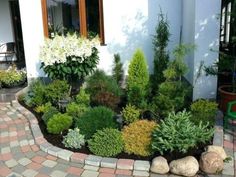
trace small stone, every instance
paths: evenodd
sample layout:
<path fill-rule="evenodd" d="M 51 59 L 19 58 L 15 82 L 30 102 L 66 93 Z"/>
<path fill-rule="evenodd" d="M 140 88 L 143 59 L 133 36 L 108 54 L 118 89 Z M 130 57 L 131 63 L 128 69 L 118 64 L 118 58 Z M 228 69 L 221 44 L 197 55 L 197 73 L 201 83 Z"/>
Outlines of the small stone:
<path fill-rule="evenodd" d="M 206 152 L 214 152 L 218 154 L 220 157 L 221 155 L 221 157 L 224 161 L 227 157 L 227 155 L 223 147 L 219 146 L 209 145 L 211 146 L 207 146 Z"/>
<path fill-rule="evenodd" d="M 170 164 L 170 170 L 173 174 L 185 176 L 193 176 L 197 174 L 195 173 L 197 173 L 199 169 L 199 165 L 197 160 L 192 156 L 188 156 L 186 157 L 181 159 L 175 160 L 173 160 Z"/>
<path fill-rule="evenodd" d="M 210 174 L 214 174 L 218 173 L 222 171 L 224 167 L 223 158 L 222 160 L 221 156 L 214 152 L 205 152 L 201 154 L 200 163 L 200 169 L 204 172 Z"/>
<path fill-rule="evenodd" d="M 150 168 L 151 172 L 161 174 L 165 174 L 169 172 L 169 166 L 167 161 L 164 157 L 160 156 L 157 157 L 152 160 L 151 170 Z"/>

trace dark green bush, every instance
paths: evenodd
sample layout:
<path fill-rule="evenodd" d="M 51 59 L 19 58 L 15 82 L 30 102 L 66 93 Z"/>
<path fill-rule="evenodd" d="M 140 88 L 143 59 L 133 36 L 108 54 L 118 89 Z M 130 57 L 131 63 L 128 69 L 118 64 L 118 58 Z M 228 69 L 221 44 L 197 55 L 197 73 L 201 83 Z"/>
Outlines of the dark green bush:
<path fill-rule="evenodd" d="M 116 107 L 117 101 L 118 100 L 120 99 L 121 93 L 122 93 L 120 88 L 116 81 L 110 76 L 106 75 L 104 71 L 97 70 L 92 76 L 88 78 L 87 83 L 86 91 L 91 95 L 91 100 L 93 104 L 98 105 L 103 105 L 108 106 L 112 108 Z M 104 99 L 101 95 L 106 95 L 108 99 Z"/>
<path fill-rule="evenodd" d="M 212 137 L 214 133 L 214 129 L 212 128 L 208 129 L 208 124 L 205 125 L 201 123 L 198 125 L 196 125 L 190 121 L 191 115 L 189 112 L 184 111 L 182 112 L 178 112 L 177 114 L 173 113 L 169 114 L 169 116 L 163 120 L 161 120 L 161 122 L 159 126 L 155 129 L 152 135 L 152 149 L 156 152 L 158 152 L 162 154 L 165 152 L 172 152 L 174 151 L 178 153 L 185 153 L 191 148 L 198 147 L 196 146 L 200 143 L 205 143 L 209 141 Z"/>
<path fill-rule="evenodd" d="M 55 107 L 51 107 L 50 109 L 43 114 L 42 119 L 46 125 L 49 120 L 50 119 L 56 114 L 60 113 L 59 112 Z"/>
<path fill-rule="evenodd" d="M 44 104 L 48 102 L 46 99 L 46 86 L 42 81 L 38 80 L 37 80 L 33 82 L 32 82 L 29 87 L 29 91 L 25 94 L 24 101 L 28 106 L 32 107 L 36 107 Z"/>
<path fill-rule="evenodd" d="M 195 124 L 199 124 L 201 120 L 203 124 L 209 123 L 210 126 L 214 126 L 215 122 L 215 117 L 217 110 L 217 106 L 218 106 L 216 102 L 214 102 L 206 100 L 200 99 L 191 104 L 190 108 L 193 116 L 191 118 L 191 122 L 192 120 Z"/>
<path fill-rule="evenodd" d="M 56 134 L 62 133 L 63 131 L 69 129 L 71 126 L 73 121 L 71 116 L 70 116 L 66 114 L 63 114 L 59 113 L 54 115 L 53 116 L 53 117 L 48 120 L 47 125 L 47 129 L 49 133 Z"/>
<path fill-rule="evenodd" d="M 99 107 L 91 108 L 80 117 L 76 122 L 76 127 L 78 127 L 83 135 L 85 135 L 85 139 L 87 139 L 91 138 L 94 133 L 96 133 L 97 130 L 101 130 L 104 128 L 116 128 L 117 126 L 117 125 L 113 117 L 114 116 L 114 112 L 108 108 L 100 106 Z"/>
<path fill-rule="evenodd" d="M 105 157 L 110 157 L 115 156 L 120 153 L 122 152 L 124 145 L 122 137 L 121 132 L 116 129 L 109 128 L 105 128 L 105 129 L 97 131 L 88 142 L 88 146 L 90 151 L 96 155 L 102 156 Z"/>
<path fill-rule="evenodd" d="M 168 64 L 169 60 L 169 55 L 166 49 L 168 45 L 170 35 L 169 28 L 169 24 L 167 19 L 165 19 L 164 14 L 161 13 L 159 17 L 160 17 L 159 23 L 158 24 L 156 28 L 156 33 L 153 38 L 154 54 L 154 58 L 153 62 L 154 66 L 153 74 L 151 78 L 151 87 L 153 95 L 158 93 L 158 89 L 160 84 L 165 81 L 165 77 L 164 76 L 163 71 L 167 69 Z"/>
<path fill-rule="evenodd" d="M 64 98 L 68 96 L 70 91 L 70 87 L 68 83 L 66 81 L 60 80 L 56 80 L 51 83 L 47 85 L 46 90 L 46 100 L 50 102 L 54 105 L 58 105 L 57 104 L 59 100 Z"/>
<path fill-rule="evenodd" d="M 121 87 L 124 75 L 123 64 L 121 62 L 120 55 L 118 54 L 114 54 L 114 58 L 112 72 L 112 76 Z"/>
<path fill-rule="evenodd" d="M 147 96 L 149 79 L 148 69 L 145 57 L 143 52 L 139 49 L 134 53 L 134 54 L 129 66 L 128 71 L 127 90 L 128 97 L 128 101 L 129 103 L 138 107 L 141 107 L 140 104 L 144 101 L 146 96 Z M 139 101 L 137 100 L 139 97 Z"/>

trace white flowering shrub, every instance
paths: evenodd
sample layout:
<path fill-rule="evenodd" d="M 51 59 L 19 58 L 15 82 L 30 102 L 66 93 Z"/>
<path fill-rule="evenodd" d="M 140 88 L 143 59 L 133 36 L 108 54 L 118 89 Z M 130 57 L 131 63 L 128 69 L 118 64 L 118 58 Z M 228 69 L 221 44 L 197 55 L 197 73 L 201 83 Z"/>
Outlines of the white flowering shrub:
<path fill-rule="evenodd" d="M 73 34 L 68 34 L 65 36 L 54 35 L 56 36 L 52 39 L 46 39 L 44 44 L 41 49 L 40 54 L 40 59 L 42 63 L 41 67 L 50 78 L 55 79 L 65 79 L 69 81 L 74 80 L 81 79 L 90 74 L 96 67 L 99 60 L 98 53 L 98 47 L 100 43 L 98 38 L 88 39 L 80 37 L 75 33 Z"/>
<path fill-rule="evenodd" d="M 84 135 L 82 135 L 80 134 L 80 130 L 77 128 L 76 127 L 73 131 L 73 129 L 69 129 L 69 130 L 67 135 L 63 137 L 63 141 L 62 143 L 66 146 L 64 147 L 79 149 L 85 144 Z"/>

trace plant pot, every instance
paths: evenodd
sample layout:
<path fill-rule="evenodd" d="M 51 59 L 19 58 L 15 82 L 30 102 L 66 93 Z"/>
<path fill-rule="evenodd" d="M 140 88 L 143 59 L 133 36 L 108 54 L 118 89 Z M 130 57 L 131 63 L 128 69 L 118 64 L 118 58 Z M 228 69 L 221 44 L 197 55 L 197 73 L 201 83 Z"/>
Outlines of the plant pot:
<path fill-rule="evenodd" d="M 220 109 L 224 112 L 226 112 L 227 108 L 228 101 L 229 102 L 235 100 L 236 100 L 236 93 L 235 93 L 229 90 L 233 90 L 231 89 L 232 87 L 232 85 L 222 85 L 224 86 L 220 86 L 218 90 L 220 94 Z M 236 110 L 235 107 L 234 110 Z"/>

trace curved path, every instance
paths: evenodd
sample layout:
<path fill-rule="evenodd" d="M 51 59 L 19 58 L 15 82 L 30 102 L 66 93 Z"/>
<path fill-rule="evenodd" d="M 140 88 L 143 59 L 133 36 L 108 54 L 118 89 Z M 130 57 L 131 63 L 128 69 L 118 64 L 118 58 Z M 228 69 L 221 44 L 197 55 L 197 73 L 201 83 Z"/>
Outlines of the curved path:
<path fill-rule="evenodd" d="M 94 177 L 123 177 L 132 176 L 133 171 L 127 170 L 121 170 L 109 168 L 104 168 L 92 166 L 66 161 L 50 155 L 40 150 L 38 146 L 35 143 L 31 128 L 30 127 L 28 119 L 19 111 L 19 107 L 23 109 L 18 103 L 18 106 L 13 106 L 9 103 L 0 103 L 0 176 L 3 177 L 9 176 L 10 177 L 16 177 L 20 176 L 31 177 L 44 177 L 48 176 L 57 177 L 71 177 L 75 176 Z M 223 143 L 228 155 L 232 157 L 233 160 L 225 165 L 225 168 L 222 175 L 216 175 L 214 176 L 233 177 L 234 175 L 234 169 L 236 168 L 236 164 L 234 160 L 234 156 L 236 156 L 236 140 L 234 131 L 230 131 L 224 134 L 224 141 Z M 160 175 L 150 174 L 151 177 L 165 177 L 168 175 Z M 175 175 L 169 175 L 173 177 Z"/>
<path fill-rule="evenodd" d="M 0 103 L 0 161 L 0 176 L 4 177 L 8 176 L 13 177 L 23 176 L 28 177 L 44 177 L 48 176 L 57 177 L 71 177 L 75 176 L 98 177 L 114 177 L 131 176 L 133 171 L 125 170 L 118 170 L 106 168 L 102 168 L 90 166 L 82 164 L 70 162 L 57 158 L 46 153 L 40 150 L 38 146 L 35 143 L 30 127 L 29 123 L 25 116 L 22 114 L 9 103 Z"/>

